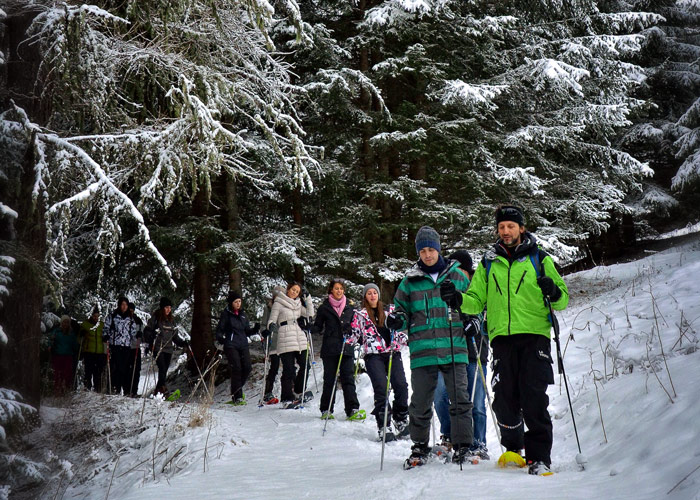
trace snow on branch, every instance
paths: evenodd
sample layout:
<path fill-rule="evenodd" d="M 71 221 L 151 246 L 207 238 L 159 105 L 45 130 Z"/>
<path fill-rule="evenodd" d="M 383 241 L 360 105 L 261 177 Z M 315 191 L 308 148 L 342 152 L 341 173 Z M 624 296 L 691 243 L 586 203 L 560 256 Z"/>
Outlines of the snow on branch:
<path fill-rule="evenodd" d="M 497 107 L 492 100 L 509 87 L 506 85 L 489 85 L 481 84 L 473 85 L 460 80 L 446 80 L 443 88 L 439 91 L 438 96 L 441 102 L 446 105 L 454 104 L 473 108 L 484 107 L 489 110 L 495 110 Z"/>
<path fill-rule="evenodd" d="M 571 91 L 579 95 L 583 96 L 582 87 L 579 81 L 590 76 L 590 72 L 588 71 L 551 58 L 544 58 L 533 60 L 525 57 L 526 69 L 530 78 L 534 83 L 536 90 L 541 91 L 553 86 Z"/>

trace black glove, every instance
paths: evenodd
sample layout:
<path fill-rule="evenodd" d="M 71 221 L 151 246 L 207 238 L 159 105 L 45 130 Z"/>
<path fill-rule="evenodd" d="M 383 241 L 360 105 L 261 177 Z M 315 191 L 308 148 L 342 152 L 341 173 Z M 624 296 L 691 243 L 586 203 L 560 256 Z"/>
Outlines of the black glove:
<path fill-rule="evenodd" d="M 478 316 L 470 315 L 465 317 L 464 322 L 464 334 L 466 339 L 476 336 L 480 331 L 481 323 Z"/>
<path fill-rule="evenodd" d="M 440 295 L 442 299 L 450 308 L 455 309 L 459 309 L 462 303 L 462 294 L 456 290 L 456 288 L 453 282 L 446 280 L 440 286 Z"/>
<path fill-rule="evenodd" d="M 266 339 L 270 337 L 271 335 L 271 331 L 268 329 L 264 329 L 263 331 L 262 329 L 261 336 L 264 338 L 262 339 Z"/>
<path fill-rule="evenodd" d="M 300 316 L 297 320 L 298 325 L 303 329 L 305 329 L 308 323 L 307 318 L 303 316 Z"/>
<path fill-rule="evenodd" d="M 271 323 L 268 327 L 271 333 L 272 334 L 276 334 L 279 330 L 279 325 L 276 323 Z"/>
<path fill-rule="evenodd" d="M 556 286 L 551 278 L 547 276 L 542 276 L 537 279 L 537 283 L 540 288 L 542 292 L 543 296 L 548 297 L 552 302 L 556 302 L 560 298 L 562 293 L 560 289 Z"/>
<path fill-rule="evenodd" d="M 348 323 L 342 325 L 342 329 L 343 335 L 344 337 L 348 337 L 351 335 L 352 331 L 351 325 Z"/>
<path fill-rule="evenodd" d="M 310 295 L 308 291 L 304 286 L 301 290 L 301 296 L 304 298 Z"/>
<path fill-rule="evenodd" d="M 399 313 L 393 312 L 387 316 L 385 323 L 388 328 L 392 330 L 398 330 L 402 328 L 404 323 L 403 319 Z"/>
<path fill-rule="evenodd" d="M 260 328 L 260 323 L 256 322 L 253 326 L 251 332 L 251 334 L 256 334 L 259 332 Z"/>

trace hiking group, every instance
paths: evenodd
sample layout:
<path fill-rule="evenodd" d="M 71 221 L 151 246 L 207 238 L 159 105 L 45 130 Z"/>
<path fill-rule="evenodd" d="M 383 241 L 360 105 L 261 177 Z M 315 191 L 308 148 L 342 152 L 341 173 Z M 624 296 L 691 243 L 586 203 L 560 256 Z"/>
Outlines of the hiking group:
<path fill-rule="evenodd" d="M 457 464 L 489 459 L 486 438 L 487 363 L 490 349 L 494 424 L 504 452 L 498 462 L 527 466 L 531 475 L 551 474 L 552 422 L 548 410 L 547 386 L 554 383 L 551 349 L 552 310 L 562 310 L 568 305 L 569 293 L 550 256 L 539 247 L 534 236 L 526 230 L 523 212 L 518 206 L 504 205 L 494 211 L 497 239 L 475 268 L 468 252 L 460 250 L 443 257 L 439 233 L 429 226 L 420 227 L 414 240 L 418 259 L 402 279 L 390 304 L 383 303 L 379 286 L 373 283 L 364 284 L 358 308 L 346 295 L 346 281 L 340 277 L 329 280 L 324 299 L 315 313 L 311 295 L 301 283 L 293 282 L 273 288 L 260 323 L 251 323 L 243 309 L 242 293 L 231 290 L 216 327 L 216 346 L 225 356 L 230 367 L 231 405 L 246 405 L 243 389 L 252 370 L 249 342 L 262 342 L 266 360 L 260 405 L 281 403 L 295 409 L 314 396 L 306 390 L 315 356 L 311 334 L 322 336 L 320 356 L 323 366 L 322 393 L 319 408 L 325 423 L 334 418 L 336 387 L 342 390 L 345 414 L 349 420 L 364 420 L 365 412 L 360 407 L 355 385 L 358 355 L 362 357 L 374 392 L 372 410 L 382 442 L 408 437 L 413 443 L 405 469 L 423 465 L 434 455 L 436 446 Z M 141 341 L 149 345 L 159 371 L 156 392 L 167 394 L 165 380 L 175 344 L 189 349 L 188 336 L 178 335 L 170 301 L 164 297 L 144 328 L 125 297 L 120 297 L 117 308 L 101 324 L 97 310 L 80 326 L 78 338 L 69 340 L 72 330 L 68 315 L 51 334 L 57 387 L 70 385 L 69 355 L 81 350 L 85 364 L 85 388 L 99 391 L 104 367 L 108 366 L 110 392 L 137 396 Z M 408 345 L 412 393 L 410 399 L 401 349 Z M 429 445 L 434 412 L 440 421 L 440 442 Z M 280 364 L 282 368 L 279 399 L 273 394 Z"/>

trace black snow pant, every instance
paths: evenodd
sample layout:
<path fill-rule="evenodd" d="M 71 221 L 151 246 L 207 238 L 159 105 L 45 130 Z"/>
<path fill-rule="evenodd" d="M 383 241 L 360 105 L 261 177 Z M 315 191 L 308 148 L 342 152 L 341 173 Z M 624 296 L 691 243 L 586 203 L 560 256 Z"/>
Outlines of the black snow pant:
<path fill-rule="evenodd" d="M 307 379 L 310 368 L 305 369 L 304 364 L 307 359 L 307 350 L 302 351 L 297 351 L 287 352 L 279 355 L 282 364 L 281 391 L 281 401 L 292 401 L 296 399 L 295 394 L 301 395 L 304 385 L 304 375 L 306 371 Z M 297 370 L 295 363 L 299 366 Z"/>
<path fill-rule="evenodd" d="M 165 392 L 165 384 L 167 376 L 167 372 L 171 361 L 172 356 L 172 352 L 160 352 L 156 359 L 156 364 L 158 368 L 158 380 L 156 386 L 156 392 Z"/>
<path fill-rule="evenodd" d="M 515 335 L 495 337 L 491 345 L 493 351 L 492 374 L 494 397 L 493 407 L 501 430 L 501 443 L 507 450 L 519 452 L 524 446 L 526 461 L 542 461 L 549 465 L 553 438 L 551 418 L 547 409 L 549 401 L 546 391 L 547 386 L 554 383 L 550 339 L 542 335 L 534 334 L 519 334 Z"/>
<path fill-rule="evenodd" d="M 276 354 L 269 354 L 269 363 L 268 372 L 266 378 L 265 388 L 264 395 L 272 393 L 274 387 L 274 383 L 276 378 L 278 374 L 280 363 L 280 357 Z"/>
<path fill-rule="evenodd" d="M 344 408 L 347 416 L 351 416 L 360 406 L 357 396 L 354 378 L 354 361 L 352 355 L 343 355 L 339 375 L 344 398 Z M 321 412 L 329 411 L 333 414 L 335 399 L 335 394 L 331 402 L 331 395 L 340 358 L 340 355 L 332 355 L 328 356 L 322 356 L 324 376 L 323 377 L 323 390 L 321 398 L 320 407 Z"/>
<path fill-rule="evenodd" d="M 102 388 L 102 376 L 106 363 L 106 354 L 83 352 L 83 359 L 85 367 L 84 384 L 86 389 L 89 390 L 94 388 L 95 392 L 101 392 Z"/>
<path fill-rule="evenodd" d="M 132 365 L 131 358 L 131 348 L 127 346 L 122 346 L 110 345 L 110 365 L 111 373 L 112 393 L 118 395 L 123 390 L 124 395 L 130 395 L 131 369 Z"/>
<path fill-rule="evenodd" d="M 365 359 L 365 368 L 370 378 L 374 393 L 374 408 L 372 413 L 376 417 L 378 428 L 383 429 L 384 412 L 386 401 L 387 376 L 390 358 L 390 353 L 383 353 L 379 354 L 366 354 Z M 388 405 L 387 422 L 391 422 L 392 414 L 395 421 L 404 421 L 408 416 L 408 386 L 400 352 L 396 352 L 393 357 L 390 382 L 393 393 L 393 403 Z"/>
<path fill-rule="evenodd" d="M 411 439 L 416 443 L 428 444 L 430 436 L 430 428 L 433 412 L 434 393 L 437 385 L 438 371 L 442 372 L 450 403 L 451 438 L 456 448 L 465 446 L 470 447 L 473 442 L 472 404 L 470 400 L 467 385 L 467 364 L 456 362 L 454 376 L 451 362 L 450 364 L 434 365 L 412 368 L 411 372 L 412 394 L 409 409 L 410 420 L 409 425 Z"/>
<path fill-rule="evenodd" d="M 231 373 L 231 395 L 233 402 L 243 397 L 243 387 L 251 372 L 252 368 L 249 349 L 247 345 L 244 347 L 227 347 L 224 349 L 229 365 Z"/>
<path fill-rule="evenodd" d="M 135 349 L 131 349 L 131 354 L 132 368 L 130 376 L 130 381 L 131 389 L 130 394 L 133 396 L 137 396 L 138 394 L 140 375 L 142 365 L 141 360 L 141 351 L 140 347 Z"/>

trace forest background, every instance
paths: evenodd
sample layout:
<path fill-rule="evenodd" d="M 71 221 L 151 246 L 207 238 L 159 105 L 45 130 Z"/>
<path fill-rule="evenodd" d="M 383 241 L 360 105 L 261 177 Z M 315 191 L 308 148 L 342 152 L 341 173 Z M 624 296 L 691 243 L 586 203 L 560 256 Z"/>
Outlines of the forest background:
<path fill-rule="evenodd" d="M 256 318 L 273 285 L 295 278 L 320 298 L 330 276 L 348 279 L 352 297 L 365 282 L 376 281 L 387 298 L 415 259 L 414 236 L 420 225 L 432 225 L 442 234 L 444 253 L 465 247 L 478 259 L 494 238 L 493 211 L 498 203 L 517 202 L 524 207 L 528 227 L 563 268 L 581 268 L 627 255 L 663 232 L 698 222 L 700 215 L 700 3 L 696 1 L 634 1 L 546 0 L 519 1 L 409 0 L 255 0 L 99 1 L 91 3 L 5 0 L 0 9 L 0 386 L 18 390 L 31 405 L 41 404 L 40 347 L 45 314 L 65 310 L 80 319 L 96 304 L 111 311 L 119 294 L 126 294 L 143 310 L 153 310 L 162 294 L 176 302 L 179 322 L 191 333 L 194 356 L 201 364 L 212 344 L 212 325 L 229 289 L 242 290 L 247 308 Z"/>

